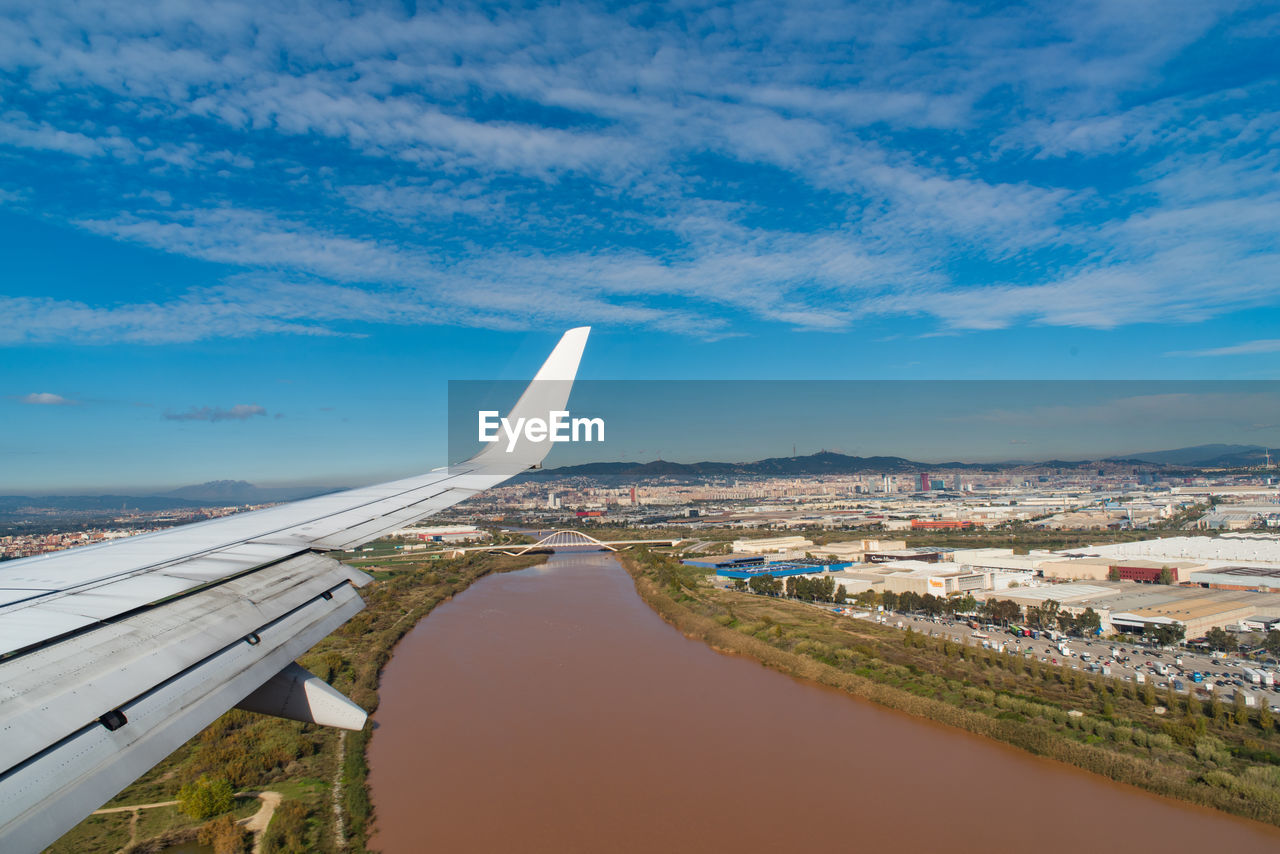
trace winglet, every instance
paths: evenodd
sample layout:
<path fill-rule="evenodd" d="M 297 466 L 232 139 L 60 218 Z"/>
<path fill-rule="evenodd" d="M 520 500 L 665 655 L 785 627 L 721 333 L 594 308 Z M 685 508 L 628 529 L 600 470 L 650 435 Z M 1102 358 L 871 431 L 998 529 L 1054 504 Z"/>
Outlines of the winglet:
<path fill-rule="evenodd" d="M 537 418 L 547 420 L 552 412 L 565 410 L 591 327 L 584 326 L 567 330 L 515 405 L 506 416 L 511 423 L 518 423 L 518 419 Z M 472 458 L 473 462 L 482 463 L 487 467 L 500 467 L 512 473 L 537 466 L 547 455 L 551 447 L 551 442 L 531 442 L 522 435 L 511 449 L 503 442 L 493 443 Z"/>

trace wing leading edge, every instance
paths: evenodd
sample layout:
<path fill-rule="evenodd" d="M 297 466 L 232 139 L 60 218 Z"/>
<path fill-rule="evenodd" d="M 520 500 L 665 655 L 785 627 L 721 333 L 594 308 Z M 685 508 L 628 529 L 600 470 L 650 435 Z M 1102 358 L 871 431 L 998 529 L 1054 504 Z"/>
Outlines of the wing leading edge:
<path fill-rule="evenodd" d="M 322 554 L 326 551 L 353 547 L 444 509 L 541 462 L 551 443 L 521 440 L 509 450 L 494 444 L 464 463 L 418 476 L 103 544 L 0 564 L 0 770 L 0 851 L 38 851 L 233 706 L 358 730 L 366 722 L 363 711 L 292 661 L 364 607 L 355 588 L 368 583 L 369 577 Z M 590 329 L 583 327 L 566 332 L 509 415 L 544 417 L 565 407 Z"/>

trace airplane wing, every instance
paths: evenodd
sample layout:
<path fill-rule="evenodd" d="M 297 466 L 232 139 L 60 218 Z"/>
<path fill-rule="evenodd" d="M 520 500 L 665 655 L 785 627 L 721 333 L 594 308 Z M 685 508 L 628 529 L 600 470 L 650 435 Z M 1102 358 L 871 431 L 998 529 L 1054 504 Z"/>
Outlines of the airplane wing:
<path fill-rule="evenodd" d="M 551 443 L 521 440 L 512 448 L 497 442 L 466 462 L 419 476 L 124 539 L 0 564 L 0 770 L 0 852 L 40 851 L 227 710 L 236 707 L 357 730 L 365 724 L 365 711 L 292 661 L 364 607 L 356 589 L 372 579 L 324 553 L 354 547 L 444 509 L 541 462 Z M 584 327 L 567 331 L 509 415 L 514 419 L 564 410 L 589 331 Z"/>

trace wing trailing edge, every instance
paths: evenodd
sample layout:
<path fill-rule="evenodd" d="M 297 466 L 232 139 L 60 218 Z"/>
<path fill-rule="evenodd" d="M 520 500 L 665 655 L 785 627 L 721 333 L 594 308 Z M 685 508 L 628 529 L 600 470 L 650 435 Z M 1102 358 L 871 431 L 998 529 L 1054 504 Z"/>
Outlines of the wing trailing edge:
<path fill-rule="evenodd" d="M 492 445 L 465 463 L 423 475 L 93 546 L 0 564 L 0 852 L 39 851 L 233 706 L 327 725 L 358 729 L 365 724 L 365 711 L 293 661 L 365 606 L 356 589 L 372 579 L 319 553 L 356 546 L 457 503 L 542 461 L 551 444 L 522 442 L 509 453 L 496 454 Z M 540 417 L 565 408 L 590 329 L 583 327 L 567 331 L 510 412 L 516 417 Z"/>

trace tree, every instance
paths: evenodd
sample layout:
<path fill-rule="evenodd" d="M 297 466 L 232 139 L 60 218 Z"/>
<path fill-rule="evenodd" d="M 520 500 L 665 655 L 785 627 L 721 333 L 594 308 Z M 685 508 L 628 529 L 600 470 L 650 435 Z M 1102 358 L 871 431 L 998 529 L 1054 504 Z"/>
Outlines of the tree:
<path fill-rule="evenodd" d="M 1016 603 L 1010 600 L 999 600 L 991 604 L 991 615 L 993 619 L 999 622 L 1003 625 L 1016 621 L 1021 617 L 1022 611 L 1021 607 Z"/>
<path fill-rule="evenodd" d="M 844 585 L 840 585 L 836 588 L 835 595 L 835 601 L 839 603 L 845 603 L 848 597 L 847 591 Z"/>
<path fill-rule="evenodd" d="M 1039 629 L 1043 627 L 1042 616 L 1042 610 L 1037 606 L 1028 606 L 1025 610 L 1025 620 L 1028 628 Z"/>
<path fill-rule="evenodd" d="M 1184 624 L 1173 622 L 1147 625 L 1144 635 L 1144 641 L 1159 646 L 1172 646 L 1182 642 L 1185 637 L 1185 628 Z"/>
<path fill-rule="evenodd" d="M 1053 599 L 1046 599 L 1040 606 L 1042 625 L 1046 628 L 1051 628 L 1058 623 L 1058 619 L 1060 607 L 1060 603 Z"/>
<path fill-rule="evenodd" d="M 1257 713 L 1257 724 L 1264 733 L 1269 734 L 1274 730 L 1275 722 L 1266 702 L 1262 702 Z"/>
<path fill-rule="evenodd" d="M 971 593 L 966 592 L 960 599 L 957 604 L 957 609 L 959 613 L 966 614 L 970 614 L 974 613 L 978 605 L 977 601 Z"/>
<path fill-rule="evenodd" d="M 1116 566 L 1111 566 L 1108 572 L 1108 580 L 1115 582 L 1121 581 L 1121 576 L 1119 568 Z"/>
<path fill-rule="evenodd" d="M 1077 617 L 1076 624 L 1077 630 L 1082 634 L 1087 635 L 1096 634 L 1101 626 L 1101 617 L 1090 607 Z"/>
<path fill-rule="evenodd" d="M 1261 646 L 1267 651 L 1273 655 L 1280 656 L 1280 630 L 1272 629 L 1267 632 Z"/>
<path fill-rule="evenodd" d="M 1173 585 L 1173 574 L 1169 566 L 1165 566 L 1160 569 L 1157 579 L 1157 583 L 1163 585 Z"/>
<path fill-rule="evenodd" d="M 896 610 L 898 603 L 898 595 L 892 591 L 884 591 L 882 594 L 882 603 L 886 610 Z"/>
<path fill-rule="evenodd" d="M 1236 637 L 1226 632 L 1220 627 L 1212 627 L 1206 634 L 1206 639 L 1211 649 L 1219 651 L 1235 651 L 1238 647 L 1238 641 Z"/>
<path fill-rule="evenodd" d="M 233 805 L 233 788 L 228 780 L 210 780 L 204 776 L 200 778 L 181 787 L 178 796 L 180 810 L 196 820 L 205 820 L 229 811 Z"/>
<path fill-rule="evenodd" d="M 1220 724 L 1225 715 L 1225 711 L 1221 702 L 1218 692 L 1215 690 L 1211 692 L 1208 715 L 1216 721 Z"/>
<path fill-rule="evenodd" d="M 782 593 L 782 584 L 779 579 L 769 574 L 753 575 L 749 580 L 748 585 L 751 591 L 758 594 L 776 596 Z"/>
<path fill-rule="evenodd" d="M 867 589 L 858 594 L 855 598 L 856 603 L 863 607 L 874 607 L 880 604 L 880 594 L 871 589 Z"/>
<path fill-rule="evenodd" d="M 1234 694 L 1234 699 L 1233 703 L 1234 709 L 1234 719 L 1237 724 L 1243 726 L 1249 722 L 1249 715 L 1245 700 L 1244 693 L 1237 689 Z"/>
<path fill-rule="evenodd" d="M 733 588 L 737 591 L 746 591 L 748 586 L 745 578 L 735 578 L 733 581 Z"/>

